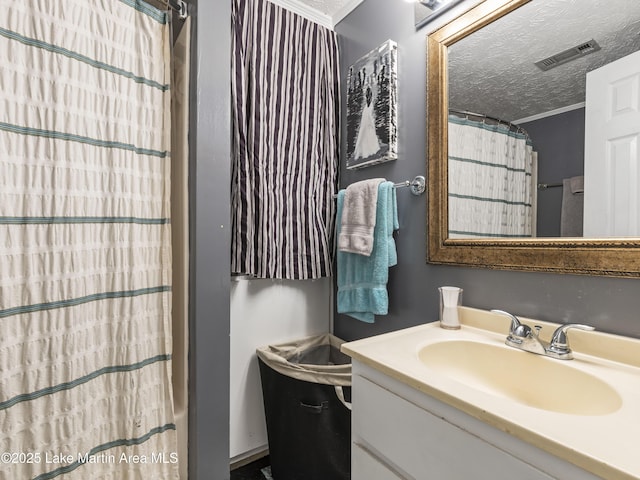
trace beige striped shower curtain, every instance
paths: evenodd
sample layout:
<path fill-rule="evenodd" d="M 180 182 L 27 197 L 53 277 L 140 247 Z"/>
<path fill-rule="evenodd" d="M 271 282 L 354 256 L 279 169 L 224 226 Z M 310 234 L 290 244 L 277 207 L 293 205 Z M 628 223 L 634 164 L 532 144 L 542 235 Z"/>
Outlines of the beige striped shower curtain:
<path fill-rule="evenodd" d="M 521 132 L 514 132 L 501 125 L 491 125 L 481 121 L 460 118 L 450 114 L 448 125 L 448 176 L 449 234 L 450 238 L 499 237 L 531 237 L 534 230 L 533 201 L 536 181 L 533 177 L 535 152 L 528 136 Z"/>
<path fill-rule="evenodd" d="M 171 387 L 171 296 L 169 27 L 166 14 L 138 0 L 0 0 L 0 285 L 0 479 L 177 479 L 177 451 Z"/>

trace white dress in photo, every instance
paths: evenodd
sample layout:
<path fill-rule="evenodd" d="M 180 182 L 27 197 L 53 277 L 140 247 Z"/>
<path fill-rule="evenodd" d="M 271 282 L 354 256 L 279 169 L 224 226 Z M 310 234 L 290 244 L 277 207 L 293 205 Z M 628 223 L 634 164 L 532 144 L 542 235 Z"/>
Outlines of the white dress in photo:
<path fill-rule="evenodd" d="M 373 103 L 370 99 L 368 103 L 363 109 L 355 147 L 354 159 L 366 158 L 374 154 L 379 151 L 380 147 L 379 141 L 375 129 L 375 121 L 373 109 Z"/>

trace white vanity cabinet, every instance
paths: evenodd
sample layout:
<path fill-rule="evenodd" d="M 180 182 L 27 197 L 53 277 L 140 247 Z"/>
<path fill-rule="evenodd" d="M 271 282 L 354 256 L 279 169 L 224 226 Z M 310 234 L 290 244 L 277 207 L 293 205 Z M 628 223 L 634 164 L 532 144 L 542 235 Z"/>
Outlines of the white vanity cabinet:
<path fill-rule="evenodd" d="M 396 480 L 400 479 L 433 480 L 548 480 L 552 479 L 575 480 L 590 480 L 599 478 L 571 464 L 532 446 L 406 384 L 354 359 L 352 393 L 352 480 Z"/>

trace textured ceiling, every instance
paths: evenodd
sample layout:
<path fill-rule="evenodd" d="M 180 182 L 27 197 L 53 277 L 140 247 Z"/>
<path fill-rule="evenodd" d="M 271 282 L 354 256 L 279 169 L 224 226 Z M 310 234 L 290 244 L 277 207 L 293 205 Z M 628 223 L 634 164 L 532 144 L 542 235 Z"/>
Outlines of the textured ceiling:
<path fill-rule="evenodd" d="M 350 0 L 296 0 L 296 1 L 322 13 L 331 17 L 342 10 L 347 4 L 351 3 Z"/>
<path fill-rule="evenodd" d="M 640 49 L 640 0 L 534 0 L 451 46 L 449 50 L 450 107 L 484 114 L 511 121 L 535 115 L 584 101 L 585 73 Z M 533 64 L 538 61 L 594 38 L 601 46 L 601 50 L 544 72 Z"/>

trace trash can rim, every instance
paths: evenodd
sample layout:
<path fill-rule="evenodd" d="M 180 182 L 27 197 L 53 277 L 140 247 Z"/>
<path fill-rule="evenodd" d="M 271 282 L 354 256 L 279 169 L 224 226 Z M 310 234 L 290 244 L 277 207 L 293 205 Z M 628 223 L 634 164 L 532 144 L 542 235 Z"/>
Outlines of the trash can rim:
<path fill-rule="evenodd" d="M 293 357 L 298 356 L 303 352 L 322 345 L 329 345 L 339 350 L 344 341 L 330 333 L 319 335 L 311 336 L 296 340 L 257 348 L 256 353 L 258 358 L 270 367 L 282 374 L 297 379 L 314 383 L 342 386 L 351 386 L 351 363 L 322 365 L 305 363 L 297 363 L 289 361 Z"/>

